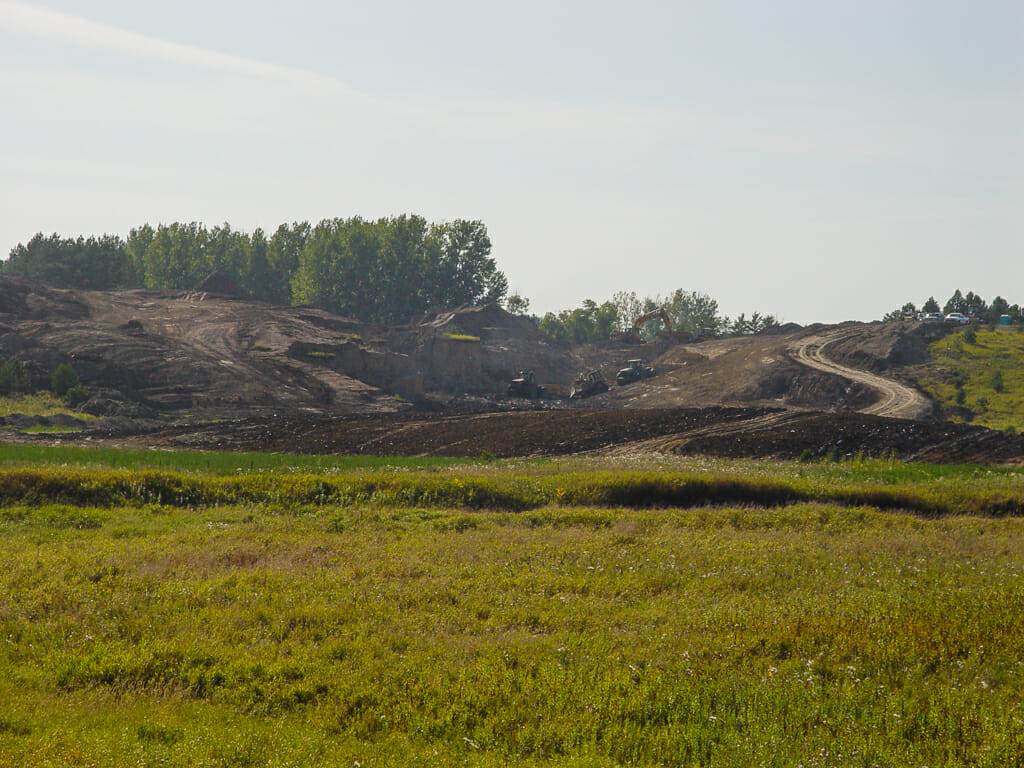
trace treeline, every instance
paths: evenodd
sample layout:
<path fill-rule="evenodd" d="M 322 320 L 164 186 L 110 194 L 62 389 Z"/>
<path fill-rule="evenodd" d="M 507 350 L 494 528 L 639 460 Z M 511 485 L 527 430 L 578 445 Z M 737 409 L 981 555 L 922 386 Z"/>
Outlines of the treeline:
<path fill-rule="evenodd" d="M 950 298 L 941 306 L 933 295 L 927 299 L 918 309 L 913 302 L 907 302 L 901 307 L 886 314 L 883 320 L 895 320 L 915 316 L 920 313 L 959 313 L 983 322 L 997 324 L 1004 315 L 1009 317 L 1012 323 L 1021 323 L 1023 319 L 1021 307 L 1017 304 L 1011 304 L 1001 296 L 995 297 L 990 304 L 972 291 L 964 294 L 957 288 Z"/>
<path fill-rule="evenodd" d="M 215 272 L 231 280 L 252 299 L 282 304 L 308 304 L 365 321 L 395 324 L 409 321 L 429 310 L 504 300 L 508 282 L 490 255 L 492 245 L 483 222 L 463 220 L 431 224 L 418 215 L 403 215 L 370 221 L 359 217 L 330 219 L 313 226 L 308 222 L 282 224 L 269 238 L 261 228 L 251 234 L 233 229 L 228 223 L 210 229 L 198 222 L 152 226 L 147 224 L 131 230 L 126 239 L 113 235 L 71 238 L 39 233 L 27 243 L 16 246 L 0 270 L 59 286 L 101 290 L 140 288 L 190 291 Z"/>
<path fill-rule="evenodd" d="M 721 314 L 716 300 L 703 293 L 678 289 L 665 297 L 659 295 L 640 298 L 635 292 L 617 292 L 611 299 L 600 304 L 590 299 L 584 301 L 580 307 L 555 313 L 550 312 L 536 319 L 540 328 L 555 339 L 566 343 L 579 344 L 607 339 L 613 331 L 629 331 L 641 316 L 661 309 L 668 315 L 674 330 L 695 335 L 743 335 L 757 333 L 778 326 L 778 320 L 773 316 L 755 312 L 748 318 L 745 313 L 731 319 Z M 530 303 L 516 294 L 509 297 L 507 304 L 509 311 L 525 314 Z M 642 332 L 653 335 L 659 324 L 659 320 L 651 320 L 644 324 Z"/>

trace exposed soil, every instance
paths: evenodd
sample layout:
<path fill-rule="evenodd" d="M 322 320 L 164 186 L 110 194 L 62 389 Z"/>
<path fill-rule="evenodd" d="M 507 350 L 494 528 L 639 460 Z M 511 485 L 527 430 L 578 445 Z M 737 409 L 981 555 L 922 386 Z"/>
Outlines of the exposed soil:
<path fill-rule="evenodd" d="M 689 343 L 663 339 L 647 345 L 615 340 L 573 349 L 554 343 L 530 321 L 492 306 L 439 313 L 397 329 L 368 325 L 308 307 L 277 307 L 208 292 L 96 292 L 53 289 L 0 278 L 0 355 L 23 361 L 39 384 L 59 362 L 70 362 L 94 396 L 83 408 L 105 418 L 74 434 L 25 435 L 25 418 L 9 418 L 0 440 L 77 442 L 170 448 L 269 450 L 290 452 L 523 456 L 592 453 L 698 453 L 726 456 L 888 455 L 933 461 L 1019 462 L 1024 455 L 1021 438 L 980 428 L 932 421 L 932 404 L 915 388 L 907 372 L 925 360 L 927 344 L 947 329 L 914 323 L 785 327 L 772 334 Z M 576 402 L 566 399 L 576 372 L 599 369 L 607 381 L 631 358 L 644 358 L 656 368 L 655 377 Z M 529 367 L 551 394 L 543 400 L 512 400 L 504 395 L 508 380 Z"/>

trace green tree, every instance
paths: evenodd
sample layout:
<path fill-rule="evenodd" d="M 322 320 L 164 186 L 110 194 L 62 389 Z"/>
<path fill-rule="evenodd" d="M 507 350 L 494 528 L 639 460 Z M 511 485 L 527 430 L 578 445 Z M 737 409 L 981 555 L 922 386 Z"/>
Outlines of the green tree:
<path fill-rule="evenodd" d="M 153 289 L 176 290 L 191 290 L 211 273 L 206 253 L 210 235 L 203 225 L 197 222 L 185 224 L 159 225 L 143 257 L 145 287 Z"/>
<path fill-rule="evenodd" d="M 677 288 L 664 303 L 660 302 L 669 316 L 675 330 L 687 332 L 697 335 L 709 330 L 713 333 L 717 333 L 722 322 L 719 312 L 717 301 L 706 294 L 695 291 L 686 291 Z"/>
<path fill-rule="evenodd" d="M 984 318 L 988 311 L 988 306 L 984 299 L 971 291 L 964 298 L 964 304 L 965 308 L 964 313 L 971 317 L 978 318 Z"/>
<path fill-rule="evenodd" d="M 510 313 L 514 315 L 527 315 L 530 305 L 530 300 L 522 296 L 517 291 L 507 297 L 505 301 L 505 309 Z"/>
<path fill-rule="evenodd" d="M 290 225 L 284 224 L 279 226 L 267 243 L 267 257 L 268 267 L 271 278 L 259 295 L 265 300 L 273 303 L 286 304 L 293 303 L 292 283 L 298 269 L 302 252 L 312 232 L 312 226 L 307 222 L 296 222 Z"/>
<path fill-rule="evenodd" d="M 612 302 L 616 308 L 618 319 L 618 330 L 625 332 L 631 330 L 636 319 L 645 313 L 643 301 L 637 296 L 636 292 L 619 291 L 612 295 Z"/>
<path fill-rule="evenodd" d="M 5 273 L 19 275 L 43 283 L 56 286 L 100 290 L 107 290 L 128 287 L 125 245 L 121 238 L 113 235 L 85 238 L 81 236 L 74 238 L 61 237 L 55 233 L 49 236 L 38 233 L 26 244 L 19 244 L 10 251 L 8 260 L 0 264 L 0 268 Z"/>
<path fill-rule="evenodd" d="M 0 395 L 5 396 L 14 393 L 26 393 L 31 391 L 31 383 L 24 364 L 16 360 L 0 361 Z"/>
<path fill-rule="evenodd" d="M 967 302 L 960 289 L 956 289 L 953 295 L 947 301 L 943 308 L 943 314 L 949 314 L 954 312 L 966 314 L 968 307 Z"/>
<path fill-rule="evenodd" d="M 924 303 L 921 308 L 922 313 L 937 313 L 941 311 L 940 307 L 934 296 L 930 296 Z"/>
<path fill-rule="evenodd" d="M 986 321 L 992 324 L 998 324 L 1002 315 L 1009 314 L 1010 306 L 1006 299 L 1000 296 L 996 296 L 989 307 L 985 317 Z"/>
<path fill-rule="evenodd" d="M 53 371 L 50 378 L 50 390 L 59 396 L 64 397 L 73 388 L 77 386 L 79 382 L 76 374 L 71 365 L 67 363 L 61 363 Z"/>
<path fill-rule="evenodd" d="M 762 332 L 778 326 L 777 319 L 772 315 L 762 315 L 755 311 L 750 318 L 746 317 L 745 313 L 741 313 L 735 320 L 726 322 L 726 326 L 727 330 L 730 335 L 750 335 Z"/>
<path fill-rule="evenodd" d="M 272 292 L 270 288 L 275 282 L 275 276 L 271 270 L 268 255 L 268 242 L 264 232 L 258 227 L 248 239 L 246 253 L 246 263 L 241 278 L 240 283 L 248 295 L 257 300 L 264 301 L 271 301 L 270 297 Z"/>
<path fill-rule="evenodd" d="M 546 333 L 557 341 L 568 344 L 584 344 L 607 339 L 620 323 L 616 304 L 610 301 L 599 304 L 587 298 L 580 307 L 570 310 L 564 310 L 557 314 L 547 312 L 537 325 Z"/>
<path fill-rule="evenodd" d="M 146 272 L 145 255 L 155 236 L 155 230 L 148 223 L 140 227 L 131 230 L 125 244 L 126 264 L 126 284 L 131 287 L 138 288 L 145 286 L 145 276 Z"/>
<path fill-rule="evenodd" d="M 507 279 L 498 269 L 491 254 L 491 242 L 484 225 L 481 221 L 455 220 L 431 226 L 427 236 L 425 251 L 427 257 L 426 296 L 429 305 L 438 308 L 452 308 L 463 305 L 480 305 L 502 301 L 508 290 Z"/>

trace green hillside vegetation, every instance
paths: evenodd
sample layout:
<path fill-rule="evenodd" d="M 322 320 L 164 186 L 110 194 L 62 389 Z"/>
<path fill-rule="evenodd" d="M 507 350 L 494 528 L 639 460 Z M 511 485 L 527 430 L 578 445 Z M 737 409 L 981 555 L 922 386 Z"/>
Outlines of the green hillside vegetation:
<path fill-rule="evenodd" d="M 60 398 L 51 392 L 43 392 L 31 394 L 0 396 L 0 417 L 17 413 L 32 416 L 70 415 L 83 420 L 94 420 L 98 417 L 78 411 L 68 405 L 65 399 Z M 0 452 L 4 448 L 0 446 Z"/>
<path fill-rule="evenodd" d="M 608 765 L 1020 765 L 1024 759 L 1024 724 L 1018 710 L 1023 680 L 1024 485 L 1019 470 L 872 462 L 828 463 L 670 460 L 643 466 L 595 460 L 363 466 L 328 456 L 318 472 L 295 472 L 303 456 L 249 468 L 235 455 L 235 471 L 161 470 L 162 455 L 134 451 L 137 471 L 107 469 L 85 453 L 57 449 L 31 455 L 9 446 L 0 457 L 0 759 L 0 765 L 332 766 L 337 765 L 603 766 Z"/>
<path fill-rule="evenodd" d="M 1024 333 L 1009 329 L 978 330 L 969 328 L 934 343 L 930 348 L 933 364 L 920 382 L 929 395 L 945 408 L 959 406 L 969 409 L 973 415 L 972 423 L 998 429 L 1024 429 Z"/>

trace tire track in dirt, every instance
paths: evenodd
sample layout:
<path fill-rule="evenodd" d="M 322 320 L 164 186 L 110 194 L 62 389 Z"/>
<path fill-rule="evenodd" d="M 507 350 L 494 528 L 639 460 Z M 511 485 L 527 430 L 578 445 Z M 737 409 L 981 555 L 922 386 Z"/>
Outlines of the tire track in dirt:
<path fill-rule="evenodd" d="M 699 440 L 712 438 L 716 439 L 763 430 L 767 431 L 779 427 L 786 422 L 801 418 L 801 412 L 784 410 L 754 416 L 730 422 L 713 424 L 669 435 L 636 442 L 609 450 L 599 451 L 602 455 L 619 456 L 653 453 L 658 454 L 683 454 L 688 445 Z"/>
<path fill-rule="evenodd" d="M 919 392 L 898 382 L 861 369 L 852 368 L 836 362 L 826 355 L 826 350 L 830 345 L 860 335 L 860 330 L 838 329 L 798 340 L 789 349 L 791 356 L 802 365 L 820 371 L 840 376 L 852 381 L 866 385 L 880 393 L 880 400 L 858 412 L 866 414 L 905 419 L 918 419 L 930 411 L 931 403 Z"/>

